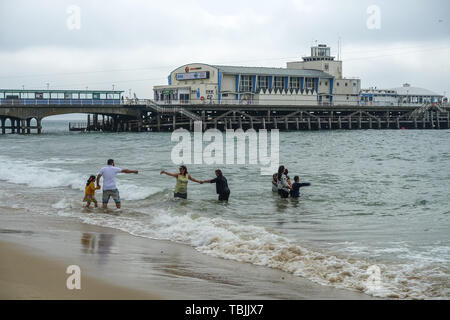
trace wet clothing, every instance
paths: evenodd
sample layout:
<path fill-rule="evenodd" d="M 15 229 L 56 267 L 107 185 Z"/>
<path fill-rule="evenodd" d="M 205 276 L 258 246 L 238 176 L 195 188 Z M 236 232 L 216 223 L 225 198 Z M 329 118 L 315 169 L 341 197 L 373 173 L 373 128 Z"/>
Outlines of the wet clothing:
<path fill-rule="evenodd" d="M 117 189 L 116 182 L 116 175 L 122 171 L 122 169 L 111 165 L 107 165 L 109 166 L 102 168 L 99 172 L 99 174 L 103 176 L 103 191 L 107 190 L 108 191 Z"/>
<path fill-rule="evenodd" d="M 230 193 L 230 190 L 227 183 L 227 179 L 223 176 L 219 176 L 214 179 L 211 180 L 211 183 L 215 183 L 216 185 L 216 191 L 218 195 L 219 193 L 219 201 L 228 201 Z"/>
<path fill-rule="evenodd" d="M 114 189 L 116 190 L 103 190 L 103 194 L 102 201 L 103 204 L 107 204 L 109 201 L 111 197 L 112 197 L 115 203 L 117 204 L 121 202 L 119 193 L 118 189 Z"/>
<path fill-rule="evenodd" d="M 312 184 L 308 183 L 299 183 L 295 182 L 292 186 L 292 190 L 291 195 L 292 198 L 299 198 L 300 196 L 300 188 L 303 187 L 309 186 Z"/>
<path fill-rule="evenodd" d="M 92 202 L 96 204 L 97 202 L 97 200 L 95 198 L 95 191 L 98 189 L 95 184 L 93 180 L 90 184 L 85 187 L 85 195 L 83 201 L 88 203 L 89 204 Z"/>
<path fill-rule="evenodd" d="M 274 180 L 272 183 L 272 191 L 274 192 L 278 192 L 278 187 L 276 182 Z"/>
<path fill-rule="evenodd" d="M 189 179 L 189 174 L 184 175 L 178 174 L 175 189 L 175 194 L 187 194 L 187 186 Z"/>
<path fill-rule="evenodd" d="M 174 198 L 188 199 L 187 198 L 187 193 L 174 193 Z"/>
<path fill-rule="evenodd" d="M 85 187 L 85 195 L 88 196 L 94 196 L 97 189 L 95 184 L 93 180 L 90 184 Z"/>

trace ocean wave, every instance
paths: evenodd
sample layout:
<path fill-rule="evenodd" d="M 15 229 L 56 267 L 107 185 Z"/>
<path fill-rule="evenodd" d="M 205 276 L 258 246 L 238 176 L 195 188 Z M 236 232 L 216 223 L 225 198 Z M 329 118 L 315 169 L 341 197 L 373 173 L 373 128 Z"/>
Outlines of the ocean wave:
<path fill-rule="evenodd" d="M 161 240 L 168 240 L 191 245 L 198 251 L 215 257 L 279 269 L 292 274 L 306 278 L 319 284 L 341 288 L 355 290 L 377 297 L 389 298 L 410 299 L 448 298 L 448 288 L 444 287 L 448 281 L 449 269 L 443 266 L 433 267 L 426 265 L 390 264 L 374 264 L 363 259 L 350 258 L 344 255 L 337 255 L 316 249 L 312 249 L 279 235 L 262 227 L 242 224 L 221 218 L 203 217 L 193 213 L 184 215 L 171 213 L 161 209 L 152 211 L 148 221 L 140 220 L 125 216 L 115 216 L 93 215 L 80 217 L 85 223 L 114 228 L 124 231 L 136 236 L 144 237 Z"/>
<path fill-rule="evenodd" d="M 14 184 L 22 184 L 36 188 L 53 188 L 66 187 L 84 192 L 86 178 L 86 174 L 72 172 L 68 170 L 55 167 L 55 163 L 51 162 L 52 167 L 44 166 L 50 163 L 36 161 L 36 162 L 20 160 L 14 160 L 4 157 L 0 157 L 0 179 Z M 122 181 L 121 182 L 119 177 L 117 185 L 120 191 L 121 198 L 132 201 L 137 200 L 143 200 L 163 190 L 162 188 L 150 186 L 139 186 Z M 97 200 L 101 199 L 101 190 L 97 192 Z"/>

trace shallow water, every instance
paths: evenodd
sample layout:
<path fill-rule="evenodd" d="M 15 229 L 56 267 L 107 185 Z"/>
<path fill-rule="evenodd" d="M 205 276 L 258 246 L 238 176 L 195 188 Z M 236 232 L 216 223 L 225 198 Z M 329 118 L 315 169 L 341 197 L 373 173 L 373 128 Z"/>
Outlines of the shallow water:
<path fill-rule="evenodd" d="M 242 165 L 221 166 L 232 190 L 229 204 L 218 203 L 214 186 L 189 183 L 189 201 L 177 201 L 173 199 L 174 178 L 159 175 L 160 170 L 176 171 L 177 166 L 171 163 L 170 156 L 173 145 L 170 133 L 68 133 L 68 122 L 60 121 L 44 122 L 44 134 L 27 136 L 12 135 L 0 136 L 0 175 L 4 191 L 0 194 L 1 207 L 26 209 L 32 214 L 56 215 L 79 218 L 86 223 L 116 228 L 138 236 L 189 244 L 204 254 L 275 268 L 309 279 L 321 284 L 362 291 L 375 296 L 397 298 L 450 298 L 450 142 L 450 131 L 383 131 L 280 132 L 281 163 L 289 168 L 291 178 L 296 175 L 313 186 L 302 189 L 301 200 L 282 200 L 271 192 L 270 177 L 261 176 L 258 167 Z M 96 174 L 108 158 L 114 158 L 118 167 L 139 170 L 139 175 L 122 175 L 117 179 L 124 208 L 119 211 L 86 210 L 82 208 L 84 183 L 90 174 Z M 209 179 L 213 177 L 215 166 L 191 165 L 188 170 L 197 179 Z M 101 199 L 101 192 L 97 192 L 97 199 Z M 369 275 L 375 271 L 376 278 Z"/>

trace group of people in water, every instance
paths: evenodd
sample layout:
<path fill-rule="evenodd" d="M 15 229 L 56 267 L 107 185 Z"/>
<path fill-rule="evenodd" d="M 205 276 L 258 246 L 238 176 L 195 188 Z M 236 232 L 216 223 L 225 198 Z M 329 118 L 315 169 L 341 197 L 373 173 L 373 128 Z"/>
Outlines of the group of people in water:
<path fill-rule="evenodd" d="M 300 188 L 312 185 L 309 183 L 300 183 L 300 179 L 298 175 L 294 177 L 294 183 L 291 183 L 291 180 L 288 174 L 288 169 L 283 166 L 280 166 L 278 172 L 273 175 L 272 186 L 272 191 L 278 193 L 281 198 L 289 198 L 289 196 L 293 198 L 300 198 Z"/>
<path fill-rule="evenodd" d="M 138 170 L 133 170 L 123 169 L 116 167 L 113 159 L 109 159 L 106 166 L 100 170 L 97 176 L 91 175 L 86 183 L 84 201 L 88 209 L 92 202 L 96 208 L 99 204 L 95 198 L 95 191 L 101 189 L 100 184 L 100 180 L 103 176 L 103 184 L 102 207 L 106 209 L 111 197 L 114 201 L 117 208 L 121 208 L 121 202 L 119 192 L 116 185 L 116 176 L 118 173 L 133 174 L 138 174 Z M 187 199 L 187 187 L 189 180 L 201 184 L 207 183 L 216 184 L 216 191 L 219 201 L 228 201 L 230 195 L 230 191 L 227 180 L 220 169 L 215 171 L 215 178 L 208 180 L 197 180 L 189 174 L 186 166 L 181 165 L 178 173 L 171 173 L 164 170 L 160 172 L 160 176 L 164 174 L 172 177 L 176 179 L 174 195 L 175 198 Z M 311 185 L 308 183 L 301 183 L 298 176 L 294 176 L 294 183 L 292 184 L 288 175 L 288 171 L 284 166 L 280 166 L 278 173 L 273 175 L 272 188 L 273 192 L 278 192 L 281 198 L 289 198 L 287 197 L 298 198 L 300 195 L 300 188 Z"/>
<path fill-rule="evenodd" d="M 106 209 L 111 197 L 114 201 L 117 208 L 121 208 L 121 202 L 119 192 L 116 183 L 116 176 L 118 173 L 135 174 L 140 173 L 136 170 L 123 169 L 116 167 L 113 159 L 109 159 L 107 162 L 107 166 L 100 170 L 97 176 L 91 175 L 87 181 L 85 189 L 85 195 L 83 200 L 86 204 L 87 209 L 93 203 L 95 207 L 98 207 L 98 203 L 95 197 L 95 191 L 101 189 L 100 184 L 100 180 L 103 176 L 103 186 L 102 207 Z M 219 196 L 219 201 L 228 201 L 230 194 L 230 190 L 228 186 L 227 180 L 223 175 L 222 170 L 216 170 L 215 173 L 216 177 L 209 180 L 198 180 L 192 177 L 188 172 L 186 166 L 181 165 L 178 173 L 171 173 L 164 170 L 160 172 L 161 176 L 163 174 L 176 178 L 176 182 L 174 196 L 176 198 L 187 199 L 187 185 L 189 180 L 200 184 L 209 183 L 216 183 L 216 191 Z"/>

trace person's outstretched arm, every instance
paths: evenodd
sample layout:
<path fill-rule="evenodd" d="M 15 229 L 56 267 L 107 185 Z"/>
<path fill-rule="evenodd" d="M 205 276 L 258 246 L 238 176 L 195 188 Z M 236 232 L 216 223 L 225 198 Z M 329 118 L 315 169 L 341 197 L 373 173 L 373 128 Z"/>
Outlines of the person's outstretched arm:
<path fill-rule="evenodd" d="M 122 171 L 122 173 L 131 174 L 138 174 L 138 172 L 139 171 L 135 170 L 122 169 L 121 173 Z"/>
<path fill-rule="evenodd" d="M 300 187 L 304 187 L 311 186 L 311 183 L 300 183 Z"/>
<path fill-rule="evenodd" d="M 172 177 L 177 178 L 178 178 L 178 174 L 174 173 L 170 173 L 163 170 L 163 171 L 160 172 L 160 175 L 165 174 Z"/>
<path fill-rule="evenodd" d="M 190 180 L 197 183 L 202 184 L 203 184 L 203 181 L 198 180 L 194 178 L 190 175 L 189 176 L 189 180 Z"/>

